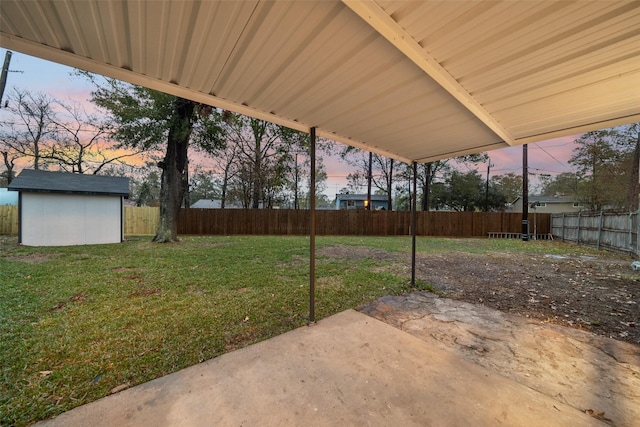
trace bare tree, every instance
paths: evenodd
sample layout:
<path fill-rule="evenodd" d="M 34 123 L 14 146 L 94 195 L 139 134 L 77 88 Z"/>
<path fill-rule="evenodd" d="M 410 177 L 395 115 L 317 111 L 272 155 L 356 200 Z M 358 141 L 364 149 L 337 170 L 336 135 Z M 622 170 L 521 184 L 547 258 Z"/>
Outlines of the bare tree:
<path fill-rule="evenodd" d="M 221 208 L 225 209 L 230 185 L 233 179 L 241 172 L 237 162 L 240 152 L 240 148 L 238 144 L 228 141 L 225 146 L 214 153 L 214 161 L 217 171 L 222 175 L 220 192 L 221 202 Z"/>
<path fill-rule="evenodd" d="M 273 177 L 269 177 L 277 168 L 278 159 L 284 152 L 281 142 L 279 126 L 265 121 L 244 116 L 234 115 L 232 120 L 228 121 L 230 132 L 230 141 L 238 146 L 239 162 L 243 164 L 237 176 L 243 180 L 243 203 L 255 209 L 260 207 L 261 202 L 264 202 L 267 197 L 267 187 L 273 187 Z M 249 193 L 251 200 L 246 200 Z"/>
<path fill-rule="evenodd" d="M 122 145 L 107 138 L 109 125 L 98 114 L 90 114 L 77 102 L 66 104 L 46 94 L 39 93 L 33 94 L 27 91 L 15 90 L 10 96 L 8 110 L 10 119 L 3 123 L 4 130 L 0 133 L 0 151 L 9 174 L 12 174 L 17 160 L 22 157 L 31 158 L 33 169 L 40 169 L 44 167 L 52 167 L 68 172 L 97 174 L 107 166 L 121 164 L 126 164 L 125 160 L 143 153 L 144 149 L 125 149 Z"/>
<path fill-rule="evenodd" d="M 80 103 L 75 102 L 68 105 L 58 101 L 61 112 L 52 117 L 52 122 L 55 128 L 56 142 L 50 146 L 45 158 L 57 164 L 63 170 L 75 173 L 90 173 L 97 174 L 107 166 L 115 164 L 126 164 L 125 159 L 139 156 L 146 151 L 143 147 L 124 150 L 123 145 L 108 138 L 109 124 L 101 117 L 95 114 L 89 114 Z"/>
<path fill-rule="evenodd" d="M 48 154 L 48 149 L 56 137 L 56 129 L 54 123 L 54 111 L 55 99 L 44 93 L 33 93 L 23 90 L 15 89 L 8 97 L 8 104 L 6 108 L 10 115 L 10 119 L 3 122 L 3 129 L 0 133 L 0 143 L 2 147 L 2 153 L 7 153 L 7 157 L 19 158 L 24 157 L 30 158 L 34 169 L 41 169 Z"/>
<path fill-rule="evenodd" d="M 346 147 L 341 154 L 342 159 L 350 165 L 355 167 L 356 171 L 348 175 L 349 188 L 354 191 L 365 183 L 369 187 L 372 185 L 382 193 L 387 195 L 389 210 L 393 209 L 393 185 L 395 181 L 394 172 L 395 160 L 373 153 L 368 153 L 363 150 L 357 149 L 353 147 Z"/>

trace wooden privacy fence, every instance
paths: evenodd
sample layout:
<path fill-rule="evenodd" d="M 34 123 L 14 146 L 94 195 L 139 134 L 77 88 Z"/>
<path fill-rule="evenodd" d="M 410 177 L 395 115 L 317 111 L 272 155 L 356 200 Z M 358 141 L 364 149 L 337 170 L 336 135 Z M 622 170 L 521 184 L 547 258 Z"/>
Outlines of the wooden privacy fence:
<path fill-rule="evenodd" d="M 7 234 L 18 234 L 18 206 L 0 206 L 0 235 Z"/>
<path fill-rule="evenodd" d="M 155 235 L 157 230 L 159 219 L 159 207 L 124 207 L 124 235 Z"/>
<path fill-rule="evenodd" d="M 275 210 L 213 209 L 183 209 L 180 214 L 178 225 L 178 234 L 217 235 L 309 235 L 310 212 L 306 210 Z M 489 232 L 519 233 L 522 229 L 521 213 L 445 212 L 417 212 L 417 234 L 425 236 L 469 237 L 487 237 Z M 368 235 L 383 236 L 410 235 L 411 213 L 406 211 L 325 210 L 318 210 L 316 214 L 316 234 L 321 235 Z M 538 234 L 546 234 L 550 232 L 550 214 L 536 214 L 536 226 Z M 534 221 L 531 214 L 529 221 Z"/>
<path fill-rule="evenodd" d="M 638 239 L 640 225 L 638 217 L 638 212 L 630 213 L 581 212 L 577 213 L 552 214 L 552 231 L 553 235 L 564 240 L 597 248 L 626 252 L 631 254 L 640 255 L 640 243 Z"/>
<path fill-rule="evenodd" d="M 180 214 L 178 225 L 178 233 L 184 235 L 190 234 L 201 235 L 309 235 L 309 210 L 249 209 L 183 209 Z M 417 233 L 424 236 L 461 237 L 487 237 L 489 233 L 521 233 L 521 213 L 443 212 L 435 212 L 417 212 Z M 407 235 L 411 233 L 411 213 L 406 211 L 320 210 L 316 212 L 317 235 L 361 235 L 384 236 Z M 152 235 L 156 233 L 159 217 L 159 207 L 124 207 L 124 235 Z M 16 206 L 0 206 L 0 234 L 18 234 L 18 211 Z M 537 234 L 546 234 L 550 232 L 550 214 L 537 214 L 535 218 Z M 532 233 L 534 216 L 529 215 Z"/>
<path fill-rule="evenodd" d="M 124 207 L 124 231 L 125 235 L 153 235 L 156 233 L 159 219 L 159 208 L 155 207 Z M 18 206 L 0 206 L 0 235 L 18 235 Z"/>

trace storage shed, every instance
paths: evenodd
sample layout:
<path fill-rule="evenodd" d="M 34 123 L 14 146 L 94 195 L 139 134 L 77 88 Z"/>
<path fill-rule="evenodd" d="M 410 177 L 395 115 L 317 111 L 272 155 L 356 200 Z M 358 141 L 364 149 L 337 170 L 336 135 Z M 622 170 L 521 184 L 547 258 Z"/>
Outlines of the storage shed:
<path fill-rule="evenodd" d="M 8 187 L 10 191 L 19 191 L 19 243 L 30 246 L 58 246 L 115 243 L 123 242 L 124 237 L 124 222 L 123 199 L 129 195 L 129 179 L 121 177 L 90 175 L 34 170 L 23 170 Z"/>

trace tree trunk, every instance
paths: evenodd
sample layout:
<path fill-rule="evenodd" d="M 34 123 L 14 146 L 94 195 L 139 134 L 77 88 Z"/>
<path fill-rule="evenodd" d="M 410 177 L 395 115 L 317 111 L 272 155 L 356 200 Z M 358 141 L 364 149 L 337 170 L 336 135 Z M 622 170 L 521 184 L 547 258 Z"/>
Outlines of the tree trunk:
<path fill-rule="evenodd" d="M 1 152 L 2 154 L 4 163 L 7 170 L 7 185 L 12 183 L 13 176 L 14 172 L 13 171 L 15 164 L 15 160 L 13 159 L 9 159 L 9 153 L 7 152 Z"/>
<path fill-rule="evenodd" d="M 260 157 L 257 157 L 254 166 L 254 179 L 252 193 L 252 208 L 256 209 L 260 208 L 261 191 L 262 187 L 261 176 L 262 171 L 261 170 L 261 166 Z"/>
<path fill-rule="evenodd" d="M 224 209 L 226 204 L 226 198 L 228 183 L 228 169 L 225 169 L 224 174 L 221 192 L 221 209 Z"/>
<path fill-rule="evenodd" d="M 160 199 L 160 218 L 156 235 L 153 239 L 154 242 L 177 242 L 177 221 L 184 194 L 188 185 L 186 172 L 188 144 L 193 127 L 192 119 L 195 106 L 194 102 L 180 98 L 176 98 L 173 114 L 168 136 L 166 154 L 164 160 L 157 165 L 162 169 Z"/>

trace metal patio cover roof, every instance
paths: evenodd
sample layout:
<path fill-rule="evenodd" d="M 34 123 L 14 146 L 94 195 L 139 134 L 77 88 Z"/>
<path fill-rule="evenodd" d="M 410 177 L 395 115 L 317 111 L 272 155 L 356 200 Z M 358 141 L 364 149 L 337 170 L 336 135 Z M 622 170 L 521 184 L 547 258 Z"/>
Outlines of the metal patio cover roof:
<path fill-rule="evenodd" d="M 0 5 L 0 44 L 6 48 L 127 81 L 305 131 L 316 126 L 318 135 L 402 160 L 423 162 L 640 121 L 640 1 L 334 1 L 105 1 L 95 0 L 29 1 L 1 0 Z"/>

